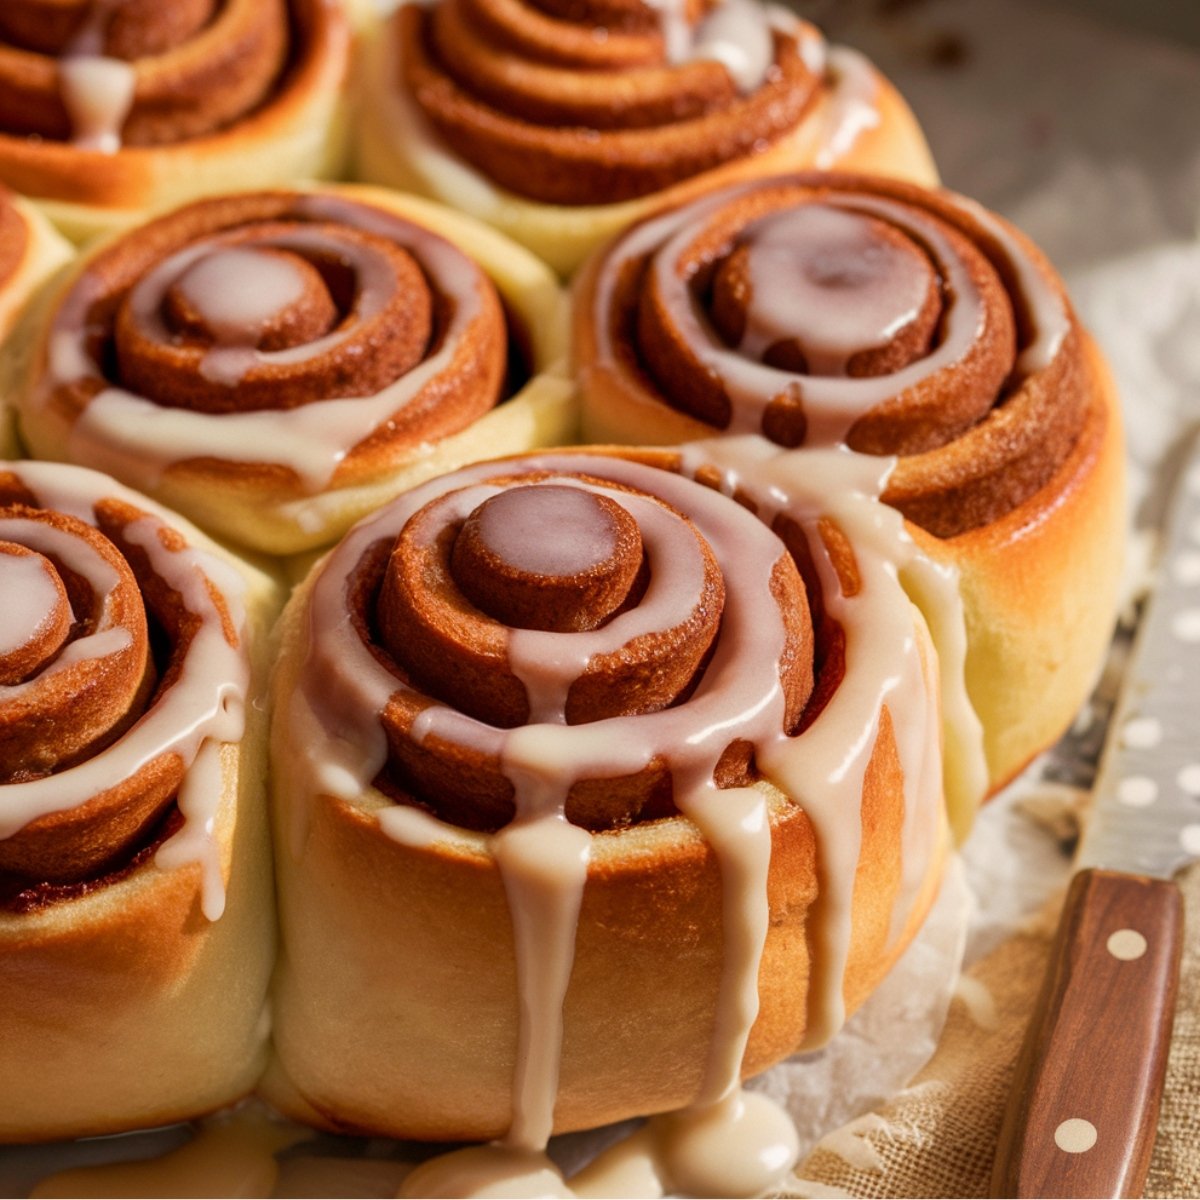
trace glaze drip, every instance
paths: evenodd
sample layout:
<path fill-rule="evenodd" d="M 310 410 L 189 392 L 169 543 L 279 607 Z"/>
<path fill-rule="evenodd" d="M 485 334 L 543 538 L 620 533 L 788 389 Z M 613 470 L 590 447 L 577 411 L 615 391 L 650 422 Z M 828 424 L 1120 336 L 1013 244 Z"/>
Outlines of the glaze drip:
<path fill-rule="evenodd" d="M 768 11 L 756 0 L 722 0 L 695 25 L 688 20 L 686 0 L 651 0 L 650 5 L 656 11 L 663 40 L 666 60 L 672 64 L 709 60 L 720 63 L 727 70 L 741 94 L 751 93 L 764 83 L 774 58 Z"/>
<path fill-rule="evenodd" d="M 114 154 L 121 148 L 121 128 L 133 104 L 137 80 L 134 68 L 129 64 L 116 59 L 100 56 L 80 55 L 63 59 L 58 66 L 60 92 L 73 129 L 73 143 L 82 149 L 93 150 L 106 154 Z"/>
<path fill-rule="evenodd" d="M 552 493 L 578 492 L 587 549 L 565 566 L 586 566 L 603 557 L 593 521 L 601 500 L 615 502 L 636 521 L 651 582 L 632 607 L 596 629 L 575 634 L 515 628 L 507 637 L 508 653 L 531 698 L 528 723 L 501 728 L 442 703 L 424 700 L 408 734 L 415 744 L 454 744 L 474 756 L 494 756 L 514 793 L 514 816 L 485 841 L 507 894 L 516 939 L 520 1042 L 512 1124 L 502 1144 L 436 1160 L 414 1176 L 413 1187 L 470 1189 L 478 1171 L 539 1175 L 550 1165 L 538 1156 L 553 1126 L 564 1006 L 571 982 L 575 927 L 588 884 L 591 835 L 568 820 L 569 794 L 578 781 L 637 773 L 658 760 L 668 765 L 678 817 L 693 824 L 712 851 L 722 883 L 723 966 L 707 1063 L 692 1108 L 663 1125 L 662 1143 L 683 1146 L 673 1166 L 660 1164 L 651 1172 L 665 1186 L 719 1188 L 719 1194 L 748 1194 L 769 1186 L 791 1164 L 785 1135 L 755 1153 L 758 1175 L 735 1155 L 720 1183 L 700 1183 L 682 1166 L 713 1131 L 737 1128 L 756 1104 L 739 1087 L 743 1056 L 758 1008 L 757 977 L 771 916 L 769 880 L 773 824 L 781 818 L 772 788 L 720 779 L 731 738 L 751 744 L 758 774 L 803 808 L 818 835 L 821 893 L 815 910 L 808 1027 L 811 1045 L 833 1034 L 842 1019 L 853 891 L 862 839 L 856 814 L 870 760 L 885 724 L 893 733 L 905 783 L 903 830 L 905 869 L 893 902 L 893 939 L 899 938 L 918 902 L 922 876 L 941 846 L 943 824 L 941 739 L 933 664 L 921 649 L 899 573 L 919 559 L 898 515 L 878 504 L 893 463 L 843 452 L 786 452 L 754 437 L 685 446 L 678 473 L 628 460 L 560 453 L 468 468 L 416 489 L 353 531 L 321 568 L 309 597 L 307 657 L 289 704 L 293 852 L 303 860 L 310 806 L 323 793 L 354 799 L 386 768 L 390 735 L 379 718 L 413 687 L 363 641 L 363 626 L 343 619 L 347 581 L 371 549 L 401 539 L 432 548 L 440 534 L 507 496 L 536 514 Z M 706 545 L 726 571 L 719 637 L 683 699 L 661 710 L 568 723 L 566 698 L 594 660 L 629 636 L 622 624 L 689 607 L 704 577 L 703 552 L 688 545 Z M 772 527 L 783 518 L 802 531 L 812 557 L 823 611 L 844 633 L 844 674 L 797 733 L 780 667 L 791 642 L 771 580 L 789 553 Z M 401 805 L 379 811 L 380 829 L 408 847 L 457 844 L 455 827 Z M 857 585 L 848 590 L 842 554 L 827 533 L 831 521 L 854 548 Z M 943 580 L 941 626 L 955 628 L 953 580 Z M 678 513 L 686 513 L 701 541 L 680 532 Z M 972 741 L 969 720 L 954 738 Z M 943 668 L 952 680 L 961 659 Z"/>
<path fill-rule="evenodd" d="M 0 13 L 0 77 L 0 129 L 11 136 L 38 139 L 54 162 L 47 170 L 57 199 L 78 199 L 79 188 L 92 189 L 90 178 L 68 193 L 69 177 L 90 169 L 80 152 L 121 157 L 121 164 L 91 162 L 104 176 L 142 178 L 146 168 L 128 162 L 123 151 L 151 146 L 175 146 L 192 139 L 218 135 L 267 106 L 291 84 L 289 66 L 309 51 L 305 37 L 313 23 L 304 5 L 289 5 L 287 0 L 175 0 L 169 5 L 150 0 L 19 0 Z M 340 41 L 341 28 L 326 25 Z"/>

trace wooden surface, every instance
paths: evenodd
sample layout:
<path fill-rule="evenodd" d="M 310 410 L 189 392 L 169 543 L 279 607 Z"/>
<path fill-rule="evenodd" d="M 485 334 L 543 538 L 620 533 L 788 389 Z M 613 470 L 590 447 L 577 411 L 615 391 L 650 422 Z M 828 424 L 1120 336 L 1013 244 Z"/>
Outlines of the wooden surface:
<path fill-rule="evenodd" d="M 1141 1195 L 1152 1148 L 1173 1019 L 1181 948 L 1182 910 L 1180 894 L 1173 882 L 1089 869 L 1076 875 L 1068 893 L 1047 975 L 1020 1058 L 999 1143 L 991 1195 L 1003 1197 L 1109 1197 Z"/>

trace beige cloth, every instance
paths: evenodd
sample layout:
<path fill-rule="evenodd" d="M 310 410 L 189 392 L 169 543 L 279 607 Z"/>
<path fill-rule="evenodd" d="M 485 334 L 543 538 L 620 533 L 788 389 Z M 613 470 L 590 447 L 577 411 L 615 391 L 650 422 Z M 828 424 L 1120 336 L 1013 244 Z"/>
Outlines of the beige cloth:
<path fill-rule="evenodd" d="M 956 995 L 936 1055 L 902 1093 L 818 1145 L 798 1166 L 790 1196 L 920 1197 L 988 1197 L 995 1144 L 1016 1059 L 1040 984 L 1057 920 L 1057 904 L 969 969 Z M 1200 868 L 1199 864 L 1182 876 L 1186 913 L 1184 959 L 1179 1000 L 1159 1130 L 1145 1194 L 1149 1197 L 1200 1197 L 1200 935 Z"/>

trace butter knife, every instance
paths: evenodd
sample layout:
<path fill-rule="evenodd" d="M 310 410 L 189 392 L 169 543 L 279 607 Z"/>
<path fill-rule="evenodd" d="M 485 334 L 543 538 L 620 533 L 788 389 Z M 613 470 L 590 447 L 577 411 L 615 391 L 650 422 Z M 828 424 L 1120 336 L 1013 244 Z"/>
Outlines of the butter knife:
<path fill-rule="evenodd" d="M 990 1194 L 997 1197 L 1125 1197 L 1142 1195 L 1153 1146 L 1174 1016 L 1182 941 L 1182 899 L 1172 876 L 1200 851 L 1200 437 L 1192 436 L 1168 511 L 1156 584 L 1139 627 L 1098 774 L 1091 816 L 1081 841 L 1045 979 L 1022 1049 L 999 1138 Z"/>

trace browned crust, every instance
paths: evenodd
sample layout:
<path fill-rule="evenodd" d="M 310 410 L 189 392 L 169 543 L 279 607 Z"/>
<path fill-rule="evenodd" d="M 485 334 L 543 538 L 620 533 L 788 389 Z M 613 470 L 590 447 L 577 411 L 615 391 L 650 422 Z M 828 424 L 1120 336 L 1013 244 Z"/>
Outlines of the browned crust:
<path fill-rule="evenodd" d="M 275 1045 L 279 1061 L 268 1079 L 267 1098 L 288 1112 L 336 1131 L 435 1140 L 494 1138 L 507 1131 L 518 1009 L 510 919 L 496 868 L 477 853 L 405 848 L 385 837 L 370 812 L 321 798 L 314 807 L 303 863 L 281 863 L 281 911 L 287 952 L 277 978 Z M 706 1059 L 722 963 L 720 878 L 713 854 L 678 818 L 654 827 L 605 835 L 588 878 L 565 1009 L 566 1037 L 555 1128 L 560 1132 L 684 1106 L 697 1095 Z M 817 853 L 811 825 L 799 807 L 784 801 L 774 808 L 770 890 L 771 924 L 759 977 L 761 1008 L 745 1057 L 744 1074 L 752 1075 L 800 1048 L 804 1039 L 810 965 L 809 918 L 819 893 Z M 865 838 L 854 894 L 854 937 L 844 994 L 854 1010 L 878 984 L 917 929 L 935 894 L 941 856 L 929 866 L 926 889 L 898 943 L 885 949 L 900 870 L 898 828 L 903 812 L 895 748 L 888 731 L 881 735 L 868 772 L 862 808 Z"/>
<path fill-rule="evenodd" d="M 928 553 L 958 569 L 968 635 L 967 679 L 970 695 L 983 723 L 992 789 L 997 790 L 1067 730 L 1091 690 L 1111 636 L 1123 573 L 1127 525 L 1124 441 L 1120 401 L 1104 357 L 1090 337 L 1081 336 L 1081 366 L 1088 392 L 1085 422 L 1071 452 L 1044 486 L 994 522 L 944 540 L 910 524 L 912 535 Z"/>
<path fill-rule="evenodd" d="M 25 220 L 13 205 L 8 190 L 0 187 L 0 287 L 6 286 L 17 274 L 29 250 L 29 234 Z"/>
<path fill-rule="evenodd" d="M 811 114 L 783 138 L 640 199 L 608 204 L 599 198 L 588 204 L 568 206 L 538 202 L 496 186 L 423 127 L 428 124 L 407 92 L 399 88 L 392 47 L 395 40 L 384 31 L 369 48 L 367 94 L 370 99 L 362 114 L 359 140 L 359 167 L 365 179 L 432 197 L 493 223 L 499 230 L 536 252 L 564 277 L 572 274 L 591 250 L 648 212 L 652 205 L 679 203 L 729 183 L 820 165 L 905 178 L 930 186 L 939 179 L 926 140 L 911 110 L 888 80 L 872 70 L 868 73 L 879 121 L 845 133 L 831 143 L 831 131 L 844 128 L 846 109 L 837 89 L 845 84 L 838 74 L 831 89 L 823 89 L 813 98 Z M 479 187 L 462 188 L 463 171 Z M 619 440 L 608 434 L 593 441 Z"/>
<path fill-rule="evenodd" d="M 0 338 L 7 339 L 33 294 L 70 255 L 67 243 L 53 230 L 48 221 L 29 201 L 17 196 L 0 184 Z M 0 446 L 12 455 L 16 451 L 7 445 L 8 431 L 4 403 L 0 403 Z"/>
<path fill-rule="evenodd" d="M 217 826 L 230 901 L 220 922 L 208 922 L 199 909 L 199 867 L 163 871 L 147 860 L 96 888 L 28 913 L 0 913 L 0 1015 L 5 1031 L 0 1057 L 6 1097 L 19 1101 L 0 1106 L 0 1143 L 41 1141 L 116 1133 L 200 1116 L 237 1100 L 252 1089 L 263 1067 L 265 1043 L 260 1018 L 272 957 L 270 873 L 261 801 L 262 776 L 250 753 L 233 748 L 223 762 L 225 796 Z"/>
<path fill-rule="evenodd" d="M 209 921 L 201 911 L 201 865 L 162 869 L 152 859 L 158 842 L 175 829 L 175 812 L 131 858 L 78 885 L 64 885 L 34 896 L 35 903 L 0 908 L 0 1070 L 5 1100 L 0 1106 L 0 1142 L 29 1142 L 109 1134 L 197 1117 L 234 1102 L 250 1091 L 264 1066 L 266 1037 L 262 1015 L 274 947 L 274 916 L 265 803 L 265 715 L 260 705 L 247 702 L 245 740 L 221 746 L 214 835 L 228 903 L 219 921 Z M 267 630 L 279 606 L 276 584 L 206 542 L 206 548 L 244 576 L 248 643 L 257 694 L 267 662 Z M 23 500 L 17 475 L 4 471 L 0 484 Z M 124 513 L 109 504 L 109 518 L 119 522 Z M 175 538 L 193 537 L 176 528 Z"/>

